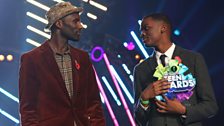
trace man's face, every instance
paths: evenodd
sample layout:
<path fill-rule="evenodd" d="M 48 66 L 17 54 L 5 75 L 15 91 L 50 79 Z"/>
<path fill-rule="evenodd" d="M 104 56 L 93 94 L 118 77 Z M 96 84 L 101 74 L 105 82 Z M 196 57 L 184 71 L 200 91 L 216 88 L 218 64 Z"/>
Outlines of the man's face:
<path fill-rule="evenodd" d="M 83 26 L 81 24 L 80 17 L 78 13 L 74 13 L 72 14 L 71 14 L 67 16 L 62 19 L 63 25 L 63 27 L 61 29 L 61 34 L 67 38 L 68 40 L 77 41 L 80 39 L 80 35 L 81 31 L 83 28 Z"/>
<path fill-rule="evenodd" d="M 162 36 L 161 35 L 162 23 L 161 21 L 157 21 L 149 17 L 150 18 L 147 18 L 143 19 L 140 30 L 141 32 L 142 41 L 143 41 L 146 47 L 156 47 Z"/>

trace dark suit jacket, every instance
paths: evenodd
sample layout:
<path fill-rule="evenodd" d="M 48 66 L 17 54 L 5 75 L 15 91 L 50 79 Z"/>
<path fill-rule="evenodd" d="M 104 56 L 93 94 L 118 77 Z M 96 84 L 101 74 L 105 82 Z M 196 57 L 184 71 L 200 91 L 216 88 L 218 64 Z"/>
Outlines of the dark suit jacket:
<path fill-rule="evenodd" d="M 70 98 L 66 89 L 66 87 L 57 64 L 52 50 L 47 42 L 37 48 L 21 56 L 21 63 L 19 77 L 19 94 L 20 106 L 21 122 L 22 126 L 74 126 L 74 120 L 77 124 L 77 126 L 104 126 L 105 124 L 102 107 L 99 95 L 99 92 L 91 62 L 89 59 L 88 54 L 85 52 L 72 47 L 70 48 L 72 64 L 73 78 L 73 83 L 74 97 Z M 79 65 L 80 63 L 80 69 L 77 69 L 75 61 L 75 59 Z"/>
<path fill-rule="evenodd" d="M 186 106 L 187 114 L 186 113 L 187 118 L 183 119 L 180 115 L 170 114 L 163 114 L 156 111 L 157 107 L 154 100 L 151 100 L 150 106 L 146 111 L 141 107 L 139 103 L 140 93 L 151 83 L 157 80 L 156 78 L 153 78 L 153 75 L 157 66 L 157 62 L 156 60 L 155 53 L 150 57 L 143 62 L 139 64 L 135 67 L 134 74 L 135 98 L 135 106 L 134 111 L 137 124 L 143 126 L 167 126 L 182 126 L 202 126 L 201 121 L 206 118 L 213 116 L 217 111 L 218 109 L 211 82 L 205 62 L 202 56 L 198 53 L 193 52 L 184 49 L 180 47 L 176 46 L 174 53 L 172 57 L 178 56 L 182 59 L 182 63 L 190 69 L 186 73 L 191 73 L 196 79 L 196 86 L 193 90 L 193 94 L 190 99 L 183 102 L 182 104 Z"/>

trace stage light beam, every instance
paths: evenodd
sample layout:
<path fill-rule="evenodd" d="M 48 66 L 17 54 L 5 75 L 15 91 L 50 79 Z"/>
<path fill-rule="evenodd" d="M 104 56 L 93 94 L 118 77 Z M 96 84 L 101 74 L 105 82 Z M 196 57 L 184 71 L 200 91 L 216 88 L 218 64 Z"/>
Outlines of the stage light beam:
<path fill-rule="evenodd" d="M 18 103 L 19 103 L 19 99 L 8 92 L 2 88 L 0 86 L 0 92 L 2 93 L 11 99 L 17 102 Z"/>
<path fill-rule="evenodd" d="M 132 126 L 136 126 L 134 119 L 128 106 L 122 92 L 118 83 L 115 76 L 112 71 L 110 67 L 110 63 L 108 59 L 106 54 L 105 53 L 103 54 L 104 60 L 105 62 L 108 70 L 111 76 L 117 90 L 121 100 L 124 108 L 126 111 L 126 113 Z"/>
<path fill-rule="evenodd" d="M 62 2 L 66 2 L 62 0 L 52 0 L 59 3 Z"/>
<path fill-rule="evenodd" d="M 27 29 L 30 29 L 28 30 L 32 31 L 48 39 L 50 39 L 50 35 L 36 28 L 29 25 L 28 24 Z"/>
<path fill-rule="evenodd" d="M 44 10 L 48 11 L 50 8 L 47 6 L 38 2 L 34 0 L 25 0 L 28 2 Z"/>
<path fill-rule="evenodd" d="M 123 69 L 125 70 L 127 74 L 131 74 L 131 73 L 126 64 L 122 64 Z"/>
<path fill-rule="evenodd" d="M 104 11 L 107 11 L 107 7 L 96 2 L 92 0 L 83 0 L 81 1 L 88 2 L 92 5 Z"/>
<path fill-rule="evenodd" d="M 91 13 L 87 13 L 87 16 L 95 20 L 97 19 L 97 16 Z"/>
<path fill-rule="evenodd" d="M 45 24 L 48 24 L 48 21 L 45 19 L 31 12 L 26 12 L 26 15 L 34 19 L 36 19 L 36 20 L 41 22 Z"/>
<path fill-rule="evenodd" d="M 3 115 L 17 124 L 19 124 L 19 120 L 14 117 L 0 108 L 0 113 Z"/>
<path fill-rule="evenodd" d="M 116 102 L 118 106 L 121 106 L 121 102 L 120 101 L 116 95 L 114 91 L 107 80 L 105 76 L 102 76 L 102 80 L 103 80 L 106 86 L 110 92 Z"/>
<path fill-rule="evenodd" d="M 132 104 L 134 103 L 134 100 L 130 93 L 126 87 L 124 83 L 116 71 L 112 65 L 110 65 L 110 70 L 111 68 L 112 72 L 119 83 L 125 93 Z"/>
<path fill-rule="evenodd" d="M 134 31 L 132 31 L 130 32 L 135 41 L 142 52 L 146 59 L 147 58 L 149 57 L 149 56 L 147 52 L 144 48 L 140 41 L 136 35 Z"/>
<path fill-rule="evenodd" d="M 98 87 L 104 99 L 106 106 L 113 121 L 115 126 L 119 126 L 118 122 L 115 115 L 114 114 L 114 113 L 108 100 L 105 93 L 101 83 L 95 69 L 93 65 L 93 67 L 96 77 L 96 82 L 97 80 Z"/>
<path fill-rule="evenodd" d="M 81 23 L 81 25 L 84 26 L 82 27 L 86 29 L 88 26 L 85 24 Z"/>
<path fill-rule="evenodd" d="M 142 21 L 143 20 L 138 20 L 138 24 L 141 25 Z"/>
<path fill-rule="evenodd" d="M 26 42 L 35 46 L 38 47 L 41 45 L 40 43 L 28 38 L 27 37 Z"/>

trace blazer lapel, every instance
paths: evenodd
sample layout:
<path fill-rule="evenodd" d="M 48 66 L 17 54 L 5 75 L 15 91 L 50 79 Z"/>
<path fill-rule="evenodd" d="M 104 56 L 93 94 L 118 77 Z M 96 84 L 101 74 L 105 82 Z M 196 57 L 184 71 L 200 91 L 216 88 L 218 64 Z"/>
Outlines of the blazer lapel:
<path fill-rule="evenodd" d="M 148 64 L 151 64 L 149 65 L 151 70 L 155 70 L 155 69 L 158 65 L 156 58 L 155 51 L 154 51 L 150 58 L 149 57 Z"/>
<path fill-rule="evenodd" d="M 176 45 L 175 49 L 173 53 L 172 58 L 173 59 L 176 57 L 174 56 L 179 56 L 181 59 L 181 50 L 182 48 Z"/>
<path fill-rule="evenodd" d="M 151 74 L 153 75 L 156 69 L 156 68 L 158 65 L 156 57 L 155 50 L 149 60 L 149 63 L 147 64 L 150 64 L 150 70 L 152 73 Z M 152 77 L 153 81 L 155 81 L 159 79 L 155 77 Z"/>
<path fill-rule="evenodd" d="M 47 42 L 47 41 L 41 46 L 43 47 L 41 47 L 43 51 L 42 55 L 45 61 L 46 61 L 47 67 L 51 73 L 48 74 L 52 74 L 54 77 L 58 82 L 58 83 L 61 87 L 69 99 L 70 99 L 69 96 L 69 95 L 66 88 L 64 81 L 58 66 L 56 61 L 54 57 L 54 54 L 49 45 Z"/>

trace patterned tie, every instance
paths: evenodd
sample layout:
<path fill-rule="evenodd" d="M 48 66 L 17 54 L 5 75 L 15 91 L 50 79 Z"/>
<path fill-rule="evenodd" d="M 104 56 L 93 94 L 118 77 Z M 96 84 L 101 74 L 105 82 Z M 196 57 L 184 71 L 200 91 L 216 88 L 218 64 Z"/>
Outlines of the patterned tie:
<path fill-rule="evenodd" d="M 161 62 L 163 66 L 164 68 L 166 64 L 165 61 L 166 54 L 165 56 L 164 54 L 160 56 L 160 57 Z"/>

